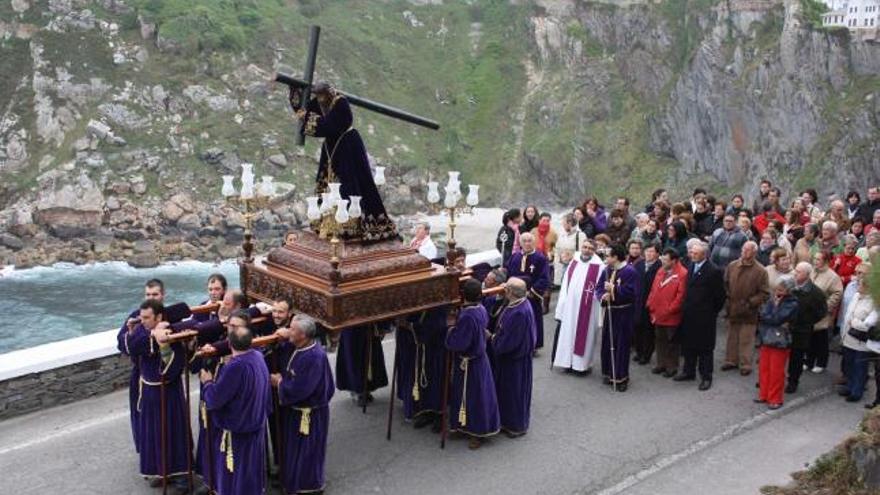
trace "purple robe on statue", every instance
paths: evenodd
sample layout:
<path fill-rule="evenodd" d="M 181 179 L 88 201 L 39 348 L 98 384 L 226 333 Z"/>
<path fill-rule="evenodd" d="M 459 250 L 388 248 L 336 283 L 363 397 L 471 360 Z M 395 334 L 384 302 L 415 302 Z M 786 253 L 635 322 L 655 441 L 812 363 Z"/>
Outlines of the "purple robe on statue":
<path fill-rule="evenodd" d="M 522 253 L 514 253 L 508 261 L 507 266 L 509 276 L 519 278 L 525 281 L 528 291 L 528 300 L 532 308 L 536 320 L 535 331 L 535 349 L 543 348 L 543 304 L 544 294 L 550 286 L 549 270 L 547 258 L 540 252 L 536 250 L 528 254 Z"/>
<path fill-rule="evenodd" d="M 139 396 L 136 406 L 138 411 L 137 437 L 139 443 L 140 471 L 143 476 L 181 475 L 188 472 L 188 449 L 191 441 L 188 437 L 186 425 L 190 415 L 185 409 L 185 399 L 181 377 L 186 366 L 183 345 L 160 346 L 151 336 L 149 331 L 139 323 L 134 331 L 126 334 L 123 338 L 127 354 L 138 361 L 140 373 Z M 164 379 L 165 385 L 165 453 L 163 470 L 162 441 L 162 409 L 161 384 Z"/>
<path fill-rule="evenodd" d="M 326 110 L 321 108 L 315 99 L 309 101 L 303 131 L 306 135 L 325 138 L 322 147 L 317 178 L 316 193 L 328 192 L 327 182 L 341 182 L 341 198 L 346 199 L 353 195 L 361 197 L 361 206 L 363 213 L 360 219 L 347 224 L 342 234 L 342 238 L 358 238 L 367 241 L 378 241 L 398 237 L 396 226 L 387 214 L 373 177 L 364 143 L 358 131 L 352 127 L 353 115 L 347 98 L 338 94 Z"/>
<path fill-rule="evenodd" d="M 534 350 L 534 334 L 535 318 L 530 304 L 524 299 L 508 305 L 499 318 L 497 329 L 492 339 L 495 361 L 494 376 L 500 416 L 501 428 L 508 432 L 516 434 L 525 433 L 529 426 L 533 371 L 532 354 Z"/>
<path fill-rule="evenodd" d="M 214 381 L 203 384 L 203 395 L 213 428 L 220 440 L 220 447 L 210 453 L 214 456 L 214 468 L 218 475 L 216 487 L 219 495 L 259 495 L 265 493 L 266 453 L 266 428 L 268 412 L 271 407 L 271 390 L 269 380 L 269 373 L 261 353 L 255 350 L 249 350 L 239 355 L 231 357 Z"/>
<path fill-rule="evenodd" d="M 363 393 L 365 364 L 364 358 L 367 354 L 368 344 L 370 348 L 369 375 L 366 390 L 370 392 L 388 385 L 388 378 L 385 366 L 385 362 L 381 336 L 376 336 L 373 326 L 361 326 L 343 330 L 340 334 L 337 351 L 336 372 L 337 389 L 358 393 Z M 366 341 L 370 338 L 371 342 Z"/>
<path fill-rule="evenodd" d="M 605 268 L 599 278 L 596 289 L 597 297 L 600 301 L 606 291 L 604 285 L 606 281 L 614 281 L 613 298 L 607 308 L 603 308 L 604 314 L 602 333 L 601 354 L 601 360 L 603 376 L 615 383 L 626 383 L 629 379 L 630 349 L 637 312 L 641 310 L 637 304 L 640 292 L 641 277 L 635 268 L 629 263 L 619 269 Z M 611 350 L 612 341 L 614 349 L 613 354 Z"/>
<path fill-rule="evenodd" d="M 414 328 L 410 329 L 398 329 L 397 334 L 398 385 L 397 396 L 403 402 L 405 418 L 411 419 L 422 414 L 440 414 L 442 410 L 443 378 L 446 349 L 444 344 L 447 328 L 446 318 L 449 310 L 446 306 L 421 312 L 408 318 Z"/>
<path fill-rule="evenodd" d="M 291 355 L 286 365 L 279 388 L 279 396 L 282 407 L 282 433 L 283 437 L 281 481 L 286 493 L 291 494 L 323 490 L 325 481 L 324 472 L 326 448 L 330 422 L 329 403 L 334 393 L 334 382 L 326 352 L 318 342 L 304 348 L 291 351 L 292 345 L 284 343 Z"/>
<path fill-rule="evenodd" d="M 489 317 L 484 307 L 479 304 L 462 306 L 455 327 L 449 330 L 446 339 L 446 349 L 455 353 L 454 367 L 449 399 L 450 426 L 452 431 L 458 431 L 469 435 L 483 437 L 497 434 L 500 428 L 500 422 L 497 399 L 492 373 L 486 353 L 486 345 L 485 332 Z"/>
<path fill-rule="evenodd" d="M 130 355 L 126 342 L 126 335 L 128 332 L 127 319 L 138 318 L 141 310 L 137 309 L 132 311 L 123 323 L 117 335 L 117 348 L 124 355 L 129 356 L 132 366 L 130 375 L 129 386 L 130 420 L 131 428 L 136 452 L 139 452 L 138 423 L 138 407 L 140 371 L 137 358 Z"/>

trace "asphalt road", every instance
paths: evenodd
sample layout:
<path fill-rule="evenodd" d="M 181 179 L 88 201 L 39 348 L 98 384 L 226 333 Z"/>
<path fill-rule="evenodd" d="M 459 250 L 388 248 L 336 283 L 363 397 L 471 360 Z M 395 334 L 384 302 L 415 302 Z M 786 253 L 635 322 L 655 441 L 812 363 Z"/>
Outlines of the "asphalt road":
<path fill-rule="evenodd" d="M 646 493 L 755 493 L 762 484 L 786 482 L 787 475 L 843 439 L 856 425 L 864 411 L 861 405 L 846 404 L 830 390 L 830 374 L 804 376 L 800 392 L 788 397 L 786 407 L 771 413 L 753 402 L 755 377 L 717 372 L 712 390 L 699 393 L 694 382 L 679 383 L 651 374 L 647 366 L 634 366 L 629 392 L 614 393 L 595 375 L 583 378 L 549 370 L 549 350 L 545 349 L 535 361 L 531 430 L 526 436 L 515 440 L 497 436 L 477 451 L 469 451 L 464 440 L 450 440 L 445 450 L 439 450 L 439 437 L 426 430 L 415 430 L 401 420 L 400 407 L 396 408 L 392 442 L 385 441 L 389 388 L 381 389 L 365 415 L 344 393 L 338 393 L 331 405 L 331 428 L 327 461 L 327 494 L 501 494 Z M 0 494 L 157 494 L 139 476 L 130 437 L 126 391 L 0 422 Z M 391 371 L 393 340 L 385 341 L 387 367 Z M 553 320 L 547 320 L 545 342 L 552 342 Z M 716 371 L 721 358 L 721 348 L 716 354 Z M 722 324 L 718 342 L 724 343 Z"/>

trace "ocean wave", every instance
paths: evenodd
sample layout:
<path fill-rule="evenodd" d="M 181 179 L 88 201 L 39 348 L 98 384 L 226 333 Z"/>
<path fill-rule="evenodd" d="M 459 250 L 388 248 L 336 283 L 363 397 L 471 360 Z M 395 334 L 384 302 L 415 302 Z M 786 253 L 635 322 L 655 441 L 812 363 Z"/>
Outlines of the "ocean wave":
<path fill-rule="evenodd" d="M 136 268 L 122 261 L 99 262 L 79 265 L 67 262 L 61 262 L 48 266 L 41 266 L 24 269 L 17 269 L 12 265 L 7 265 L 0 268 L 0 279 L 26 280 L 66 274 L 94 274 L 103 276 L 126 275 L 130 276 L 151 274 L 160 275 L 164 273 L 202 272 L 209 268 L 217 268 L 220 272 L 236 268 L 237 260 L 225 260 L 219 263 L 193 260 L 184 260 L 182 261 L 170 261 L 151 268 Z"/>

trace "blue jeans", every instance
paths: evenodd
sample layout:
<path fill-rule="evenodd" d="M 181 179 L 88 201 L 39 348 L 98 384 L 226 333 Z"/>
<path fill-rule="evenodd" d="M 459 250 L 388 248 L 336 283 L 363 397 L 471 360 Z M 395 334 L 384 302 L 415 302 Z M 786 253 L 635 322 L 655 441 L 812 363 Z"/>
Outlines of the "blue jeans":
<path fill-rule="evenodd" d="M 867 379 L 869 360 L 871 357 L 871 352 L 859 351 L 844 347 L 843 350 L 847 380 L 846 386 L 849 392 L 849 396 L 857 399 L 861 399 L 865 389 Z"/>

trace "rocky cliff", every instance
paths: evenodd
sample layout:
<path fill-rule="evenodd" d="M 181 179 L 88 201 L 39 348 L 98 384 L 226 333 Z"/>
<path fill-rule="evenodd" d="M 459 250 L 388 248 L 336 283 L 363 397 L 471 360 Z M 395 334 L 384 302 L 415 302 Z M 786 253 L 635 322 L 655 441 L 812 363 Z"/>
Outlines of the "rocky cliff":
<path fill-rule="evenodd" d="M 308 24 L 323 25 L 317 76 L 350 91 L 434 118 L 444 126 L 437 132 L 422 130 L 361 110 L 356 117 L 374 162 L 388 167 L 390 181 L 382 190 L 392 214 L 406 214 L 421 208 L 425 182 L 450 170 L 463 170 L 463 181 L 483 183 L 484 201 L 502 205 L 533 201 L 547 207 L 572 203 L 591 193 L 606 199 L 620 190 L 642 201 L 651 190 L 662 185 L 680 192 L 699 182 L 719 193 L 751 189 L 762 176 L 771 177 L 791 190 L 813 184 L 825 193 L 865 187 L 880 180 L 880 44 L 848 33 L 817 29 L 803 13 L 801 0 L 527 1 L 395 1 L 60 0 L 14 0 L 0 3 L 0 194 L 0 262 L 20 265 L 123 258 L 142 265 L 177 257 L 217 258 L 234 256 L 243 231 L 243 216 L 218 200 L 221 173 L 236 173 L 241 161 L 255 162 L 258 174 L 275 175 L 285 194 L 256 220 L 257 238 L 271 243 L 302 217 L 302 198 L 310 191 L 318 143 L 296 146 L 284 91 L 265 83 L 276 68 L 296 72 L 303 62 Z"/>

